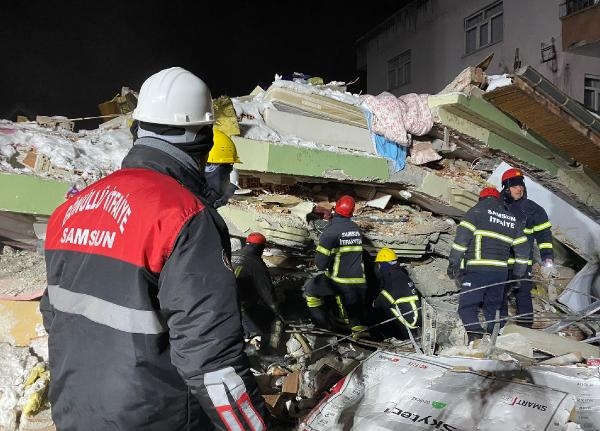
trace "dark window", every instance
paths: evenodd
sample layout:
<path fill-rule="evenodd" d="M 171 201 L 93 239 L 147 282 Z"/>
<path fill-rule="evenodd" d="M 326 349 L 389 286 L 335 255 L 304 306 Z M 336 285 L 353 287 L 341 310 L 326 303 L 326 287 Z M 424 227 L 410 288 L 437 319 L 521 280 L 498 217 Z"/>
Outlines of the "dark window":
<path fill-rule="evenodd" d="M 409 83 L 411 79 L 411 74 L 410 70 L 411 66 L 411 50 L 408 50 L 388 61 L 388 89 L 392 90 Z"/>
<path fill-rule="evenodd" d="M 465 52 L 468 54 L 486 46 L 502 41 L 503 37 L 503 2 L 497 2 L 464 19 L 465 31 Z"/>
<path fill-rule="evenodd" d="M 600 112 L 600 76 L 586 75 L 584 82 L 584 103 L 585 107 L 591 110 L 596 112 Z"/>

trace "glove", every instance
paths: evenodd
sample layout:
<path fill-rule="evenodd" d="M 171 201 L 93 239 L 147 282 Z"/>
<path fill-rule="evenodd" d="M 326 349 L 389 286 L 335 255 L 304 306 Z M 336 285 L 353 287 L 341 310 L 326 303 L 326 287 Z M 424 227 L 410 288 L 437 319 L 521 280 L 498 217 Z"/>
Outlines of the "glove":
<path fill-rule="evenodd" d="M 261 335 L 252 335 L 247 341 L 247 343 L 253 346 L 256 350 L 260 350 L 261 346 L 261 339 L 262 339 Z"/>
<path fill-rule="evenodd" d="M 558 270 L 554 265 L 552 260 L 550 259 L 546 259 L 543 265 L 540 270 L 541 274 L 541 275 L 545 280 L 549 280 L 550 278 L 554 278 L 558 277 Z"/>

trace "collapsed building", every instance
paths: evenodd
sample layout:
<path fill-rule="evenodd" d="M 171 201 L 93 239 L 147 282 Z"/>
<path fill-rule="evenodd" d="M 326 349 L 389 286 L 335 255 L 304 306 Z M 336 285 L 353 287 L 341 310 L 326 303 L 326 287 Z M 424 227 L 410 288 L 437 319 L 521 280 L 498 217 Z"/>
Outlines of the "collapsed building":
<path fill-rule="evenodd" d="M 249 96 L 216 99 L 217 125 L 234 139 L 242 163 L 237 165 L 239 191 L 220 211 L 235 242 L 254 230 L 265 233 L 269 246 L 267 257 L 287 318 L 285 337 L 270 342 L 284 350 L 282 357 L 254 355 L 258 382 L 273 413 L 293 428 L 299 420 L 302 429 L 344 429 L 354 422 L 356 429 L 393 429 L 403 424 L 444 429 L 471 429 L 488 422 L 490 429 L 566 429 L 577 425 L 586 430 L 600 429 L 598 324 L 595 318 L 600 308 L 598 253 L 600 246 L 600 118 L 564 94 L 529 66 L 510 75 L 488 76 L 479 68 L 469 67 L 437 95 L 359 96 L 349 93 L 344 83 L 313 84 L 302 78 L 292 81 L 278 79 L 266 90 L 257 87 Z M 51 116 L 35 122 L 0 122 L 0 241 L 6 246 L 0 262 L 0 305 L 2 333 L 0 340 L 8 345 L 2 359 L 13 365 L 0 383 L 0 429 L 26 429 L 35 416 L 23 412 L 47 411 L 23 407 L 44 390 L 44 337 L 36 302 L 44 288 L 42 245 L 47 218 L 58 204 L 90 183 L 117 169 L 131 142 L 129 128 L 133 93 L 124 90 L 121 98 L 101 105 L 102 115 L 116 115 L 96 130 L 73 132 L 72 120 Z M 539 277 L 539 265 L 535 265 L 534 330 L 508 324 L 502 333 L 468 346 L 457 311 L 459 288 L 445 273 L 457 222 L 477 201 L 478 191 L 487 185 L 500 186 L 500 175 L 510 166 L 525 171 L 529 196 L 545 208 L 552 223 L 558 276 L 548 281 Z M 415 343 L 390 340 L 380 344 L 324 332 L 306 323 L 301 294 L 302 285 L 312 274 L 315 243 L 326 222 L 322 217 L 342 194 L 350 194 L 358 200 L 354 218 L 365 236 L 365 249 L 372 254 L 384 246 L 396 251 L 422 296 L 423 328 Z M 404 378 L 409 394 L 392 402 L 389 396 Z M 381 387 L 382 376 L 395 376 L 388 389 Z M 468 402 L 470 415 L 454 394 L 460 392 Z M 29 269 L 13 267 L 22 260 L 30 261 Z M 507 406 L 524 406 L 524 417 Z M 37 381 L 39 391 L 25 390 Z M 536 406 L 526 404 L 532 397 L 539 401 Z M 510 412 L 515 416 L 508 422 L 503 417 Z"/>

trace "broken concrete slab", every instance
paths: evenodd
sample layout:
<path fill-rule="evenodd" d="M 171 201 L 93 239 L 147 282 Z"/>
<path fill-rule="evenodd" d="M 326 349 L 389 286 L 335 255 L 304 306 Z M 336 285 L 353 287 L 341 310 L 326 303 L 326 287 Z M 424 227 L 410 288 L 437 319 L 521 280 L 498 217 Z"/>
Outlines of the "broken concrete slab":
<path fill-rule="evenodd" d="M 531 343 L 533 349 L 549 354 L 553 356 L 558 356 L 570 353 L 580 353 L 585 358 L 594 358 L 600 356 L 600 347 L 576 341 L 565 337 L 536 330 L 509 323 L 504 327 L 503 335 L 517 333 L 527 338 Z"/>
<path fill-rule="evenodd" d="M 64 201 L 66 193 L 70 186 L 68 182 L 49 179 L 45 179 L 35 176 L 14 174 L 0 173 L 0 210 L 37 215 L 50 215 L 57 206 Z"/>
<path fill-rule="evenodd" d="M 232 136 L 237 148 L 239 157 L 245 162 L 241 165 L 235 165 L 241 173 L 248 171 L 279 173 L 304 177 L 332 178 L 330 179 L 384 182 L 389 179 L 389 168 L 387 160 L 379 157 L 368 157 L 347 153 L 330 151 L 301 146 L 285 145 L 272 142 L 252 140 L 240 137 Z"/>

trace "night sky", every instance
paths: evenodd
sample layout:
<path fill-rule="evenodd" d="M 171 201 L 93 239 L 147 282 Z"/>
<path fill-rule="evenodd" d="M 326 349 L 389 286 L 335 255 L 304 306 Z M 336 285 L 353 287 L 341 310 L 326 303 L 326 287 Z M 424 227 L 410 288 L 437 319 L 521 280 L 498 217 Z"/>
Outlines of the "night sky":
<path fill-rule="evenodd" d="M 234 2 L 188 1 L 175 0 L 162 2 L 154 1 L 13 1 L 3 3 L 0 33 L 2 60 L 0 64 L 0 118 L 14 119 L 17 112 L 32 115 L 63 115 L 70 118 L 99 115 L 97 104 L 110 99 L 124 86 L 137 90 L 150 74 L 169 66 L 181 66 L 197 74 L 208 84 L 214 97 L 224 94 L 235 96 L 247 94 L 257 85 L 268 86 L 273 80 L 275 73 L 289 75 L 293 72 L 301 72 L 329 80 L 350 81 L 358 76 L 355 66 L 355 41 L 402 6 L 403 1 L 378 1 L 351 8 L 347 2 L 337 1 L 296 2 L 278 1 Z M 353 92 L 366 91 L 365 79 L 349 89 Z"/>

